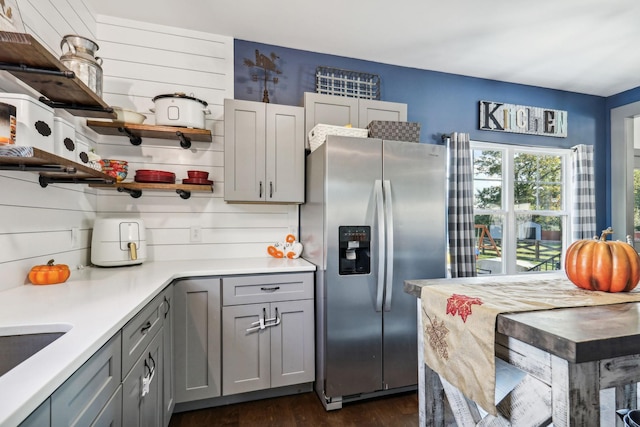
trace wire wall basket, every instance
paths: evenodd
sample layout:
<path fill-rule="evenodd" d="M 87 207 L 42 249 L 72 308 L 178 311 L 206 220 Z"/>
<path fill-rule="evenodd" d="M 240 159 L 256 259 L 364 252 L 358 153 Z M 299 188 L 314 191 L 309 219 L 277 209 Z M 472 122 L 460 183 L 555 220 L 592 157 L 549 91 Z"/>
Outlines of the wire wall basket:
<path fill-rule="evenodd" d="M 380 100 L 380 77 L 374 74 L 320 66 L 316 68 L 316 93 L 325 94 L 367 99 Z"/>

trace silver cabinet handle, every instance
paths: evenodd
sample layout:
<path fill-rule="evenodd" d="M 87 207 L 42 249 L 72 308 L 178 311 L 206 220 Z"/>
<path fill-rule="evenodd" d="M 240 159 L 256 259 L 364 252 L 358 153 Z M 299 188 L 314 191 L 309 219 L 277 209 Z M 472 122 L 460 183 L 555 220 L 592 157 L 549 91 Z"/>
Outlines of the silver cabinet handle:
<path fill-rule="evenodd" d="M 274 182 L 270 181 L 270 196 L 268 197 L 273 198 L 273 183 Z"/>
<path fill-rule="evenodd" d="M 260 181 L 259 184 L 259 198 L 262 198 L 262 181 Z"/>
<path fill-rule="evenodd" d="M 378 259 L 378 265 L 377 288 L 376 303 L 375 310 L 378 312 L 382 311 L 383 302 L 384 284 L 385 254 L 385 248 L 386 244 L 385 240 L 386 234 L 385 230 L 384 211 L 383 197 L 382 180 L 375 180 L 374 187 L 376 199 L 376 209 L 378 225 L 378 250 L 379 254 Z"/>
<path fill-rule="evenodd" d="M 387 253 L 385 293 L 384 311 L 390 311 L 391 307 L 393 284 L 393 278 L 394 242 L 393 209 L 391 193 L 391 185 L 389 180 L 385 180 L 383 185 L 385 198 L 385 209 L 387 229 Z"/>

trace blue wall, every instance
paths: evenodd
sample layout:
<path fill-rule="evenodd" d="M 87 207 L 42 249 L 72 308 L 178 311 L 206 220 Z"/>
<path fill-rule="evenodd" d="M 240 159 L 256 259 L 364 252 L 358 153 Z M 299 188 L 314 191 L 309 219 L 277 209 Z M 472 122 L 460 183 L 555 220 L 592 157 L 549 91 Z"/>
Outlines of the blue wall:
<path fill-rule="evenodd" d="M 601 97 L 438 72 L 402 67 L 239 40 L 235 40 L 235 99 L 262 101 L 262 85 L 250 79 L 252 69 L 244 64 L 245 59 L 255 61 L 255 49 L 268 56 L 273 52 L 280 58 L 275 63 L 282 72 L 276 85 L 268 85 L 271 103 L 302 106 L 304 92 L 315 92 L 315 70 L 318 65 L 365 72 L 379 75 L 381 80 L 381 100 L 408 103 L 408 121 L 421 122 L 421 143 L 438 143 L 441 135 L 453 132 L 468 132 L 473 140 L 534 146 L 569 148 L 580 143 L 595 146 L 597 223 L 598 229 L 606 228 L 605 224 L 610 221 L 607 185 L 608 180 L 608 113 L 605 98 Z M 479 130 L 478 103 L 481 100 L 548 108 L 568 111 L 568 137 L 562 138 Z"/>

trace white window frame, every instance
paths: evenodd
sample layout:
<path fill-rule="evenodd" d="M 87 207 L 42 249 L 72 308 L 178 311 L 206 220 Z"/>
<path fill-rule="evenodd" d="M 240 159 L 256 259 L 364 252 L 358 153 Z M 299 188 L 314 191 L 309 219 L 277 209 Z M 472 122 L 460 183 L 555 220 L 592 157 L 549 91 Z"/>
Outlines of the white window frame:
<path fill-rule="evenodd" d="M 516 264 L 517 239 L 512 237 L 517 235 L 516 224 L 516 218 L 518 214 L 533 212 L 538 215 L 560 216 L 562 225 L 561 269 L 564 268 L 564 254 L 572 236 L 571 229 L 572 220 L 570 207 L 572 203 L 571 199 L 572 195 L 570 190 L 572 181 L 571 154 L 571 149 L 524 146 L 476 141 L 472 140 L 470 144 L 471 151 L 482 150 L 501 151 L 503 157 L 502 180 L 502 204 L 501 209 L 474 209 L 474 215 L 502 215 L 504 219 L 502 231 L 502 246 L 501 250 L 502 262 L 502 271 L 495 274 L 536 274 L 545 272 L 517 272 Z M 512 178 L 514 174 L 514 152 L 530 154 L 548 154 L 560 156 L 562 160 L 562 210 L 546 210 L 540 211 L 514 210 L 514 183 Z"/>

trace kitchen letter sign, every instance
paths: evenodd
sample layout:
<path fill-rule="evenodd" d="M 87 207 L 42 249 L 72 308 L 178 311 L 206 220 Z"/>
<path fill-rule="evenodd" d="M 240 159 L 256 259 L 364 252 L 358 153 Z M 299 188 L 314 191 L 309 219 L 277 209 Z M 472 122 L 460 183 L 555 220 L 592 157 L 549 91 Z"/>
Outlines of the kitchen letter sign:
<path fill-rule="evenodd" d="M 489 101 L 479 101 L 479 117 L 481 130 L 487 130 L 561 137 L 567 137 L 567 111 L 501 103 Z"/>

